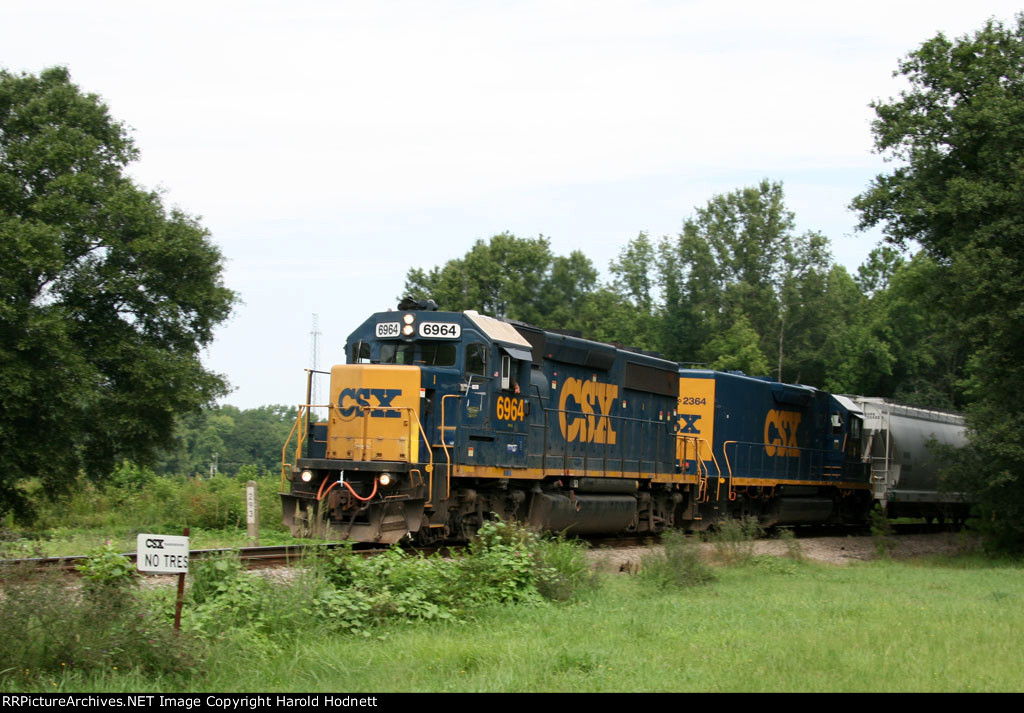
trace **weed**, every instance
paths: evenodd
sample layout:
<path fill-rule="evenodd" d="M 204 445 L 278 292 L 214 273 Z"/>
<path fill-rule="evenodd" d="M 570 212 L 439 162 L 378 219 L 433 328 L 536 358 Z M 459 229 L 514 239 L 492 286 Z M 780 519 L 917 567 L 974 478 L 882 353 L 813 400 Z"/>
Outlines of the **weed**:
<path fill-rule="evenodd" d="M 538 538 L 533 547 L 534 560 L 538 569 L 537 590 L 544 598 L 556 601 L 566 601 L 574 598 L 581 589 L 592 589 L 598 585 L 599 579 L 586 557 L 586 545 L 576 540 L 568 540 L 561 536 L 552 538 L 548 537 Z"/>
<path fill-rule="evenodd" d="M 874 542 L 878 556 L 884 559 L 889 558 L 895 543 L 893 539 L 894 535 L 892 526 L 884 508 L 875 506 L 870 513 L 871 528 L 872 538 Z"/>
<path fill-rule="evenodd" d="M 788 575 L 797 573 L 797 563 L 793 560 L 770 555 L 755 555 L 747 562 L 758 569 L 775 574 L 781 574 Z"/>
<path fill-rule="evenodd" d="M 81 573 L 84 580 L 83 590 L 86 595 L 98 598 L 112 597 L 110 602 L 120 602 L 119 590 L 131 588 L 136 584 L 137 571 L 127 556 L 117 552 L 109 539 L 102 547 L 96 549 L 82 562 L 75 567 Z"/>
<path fill-rule="evenodd" d="M 750 563 L 754 556 L 756 539 L 764 532 L 755 517 L 745 517 L 738 519 L 730 518 L 719 522 L 709 536 L 715 552 L 717 560 L 726 565 L 742 565 Z"/>
<path fill-rule="evenodd" d="M 66 577 L 56 573 L 20 572 L 15 568 L 3 570 L 1 586 L 3 604 L 0 608 L 0 687 L 9 687 L 12 679 L 22 680 L 24 686 L 33 687 L 32 681 L 61 677 L 70 672 L 101 674 L 136 671 L 175 678 L 192 672 L 199 660 L 200 648 L 192 637 L 175 635 L 168 619 L 154 611 L 149 602 L 133 589 L 117 584 L 100 588 L 70 586 Z"/>
<path fill-rule="evenodd" d="M 788 557 L 792 560 L 799 562 L 804 561 L 804 555 L 800 542 L 796 539 L 795 532 L 790 528 L 779 528 L 778 533 L 779 540 L 785 545 Z"/>
<path fill-rule="evenodd" d="M 699 543 L 686 537 L 683 533 L 675 530 L 668 530 L 660 536 L 663 546 L 662 550 L 653 550 L 642 558 L 639 575 L 643 580 L 661 589 L 683 588 L 708 584 L 717 578 L 712 568 L 703 558 Z"/>

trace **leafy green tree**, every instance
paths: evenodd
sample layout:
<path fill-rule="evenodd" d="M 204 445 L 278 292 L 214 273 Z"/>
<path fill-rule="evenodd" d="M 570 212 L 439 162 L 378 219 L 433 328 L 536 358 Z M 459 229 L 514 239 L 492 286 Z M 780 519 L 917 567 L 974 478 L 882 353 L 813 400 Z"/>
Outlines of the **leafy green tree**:
<path fill-rule="evenodd" d="M 770 368 L 768 363 L 758 346 L 759 337 L 744 314 L 739 314 L 724 331 L 715 335 L 708 344 L 708 352 L 716 356 L 709 366 L 713 369 L 723 371 L 738 370 L 748 374 L 766 374 Z"/>
<path fill-rule="evenodd" d="M 403 294 L 419 298 L 433 298 L 441 309 L 456 311 L 472 309 L 493 316 L 515 319 L 545 327 L 571 329 L 582 302 L 596 285 L 597 273 L 589 259 L 581 252 L 575 251 L 567 257 L 552 255 L 548 239 L 541 237 L 527 240 L 504 232 L 487 240 L 477 240 L 464 257 L 452 260 L 427 272 L 419 268 L 409 269 Z"/>
<path fill-rule="evenodd" d="M 253 466 L 261 470 L 275 472 L 280 468 L 281 450 L 297 416 L 297 408 L 278 405 L 270 405 L 244 410 L 231 405 L 223 405 L 206 408 L 180 419 L 175 432 L 175 445 L 165 453 L 158 471 L 164 474 L 207 474 L 215 461 L 219 472 L 234 476 L 243 466 Z"/>
<path fill-rule="evenodd" d="M 607 291 L 616 295 L 614 300 L 606 299 L 601 308 L 614 316 L 616 327 L 610 330 L 612 341 L 649 350 L 657 350 L 660 346 L 658 332 L 659 325 L 655 311 L 656 299 L 657 248 L 645 232 L 640 232 L 637 237 L 629 241 L 609 267 L 613 280 Z"/>
<path fill-rule="evenodd" d="M 893 271 L 886 289 L 874 293 L 871 298 L 871 308 L 882 322 L 881 330 L 892 356 L 891 370 L 886 371 L 875 389 L 867 393 L 894 397 L 899 400 L 924 406 L 957 409 L 965 407 L 963 381 L 969 349 L 957 314 L 949 309 L 946 268 L 922 251 L 903 262 Z"/>
<path fill-rule="evenodd" d="M 900 252 L 892 247 L 883 245 L 872 250 L 864 263 L 858 267 L 858 273 L 855 279 L 858 286 L 864 294 L 871 296 L 878 292 L 887 289 L 894 273 L 905 262 Z"/>
<path fill-rule="evenodd" d="M 664 238 L 658 245 L 657 279 L 663 299 L 657 309 L 658 320 L 659 348 L 670 358 L 681 361 L 698 362 L 705 358 L 706 346 L 717 332 L 722 305 L 720 280 L 716 261 L 708 243 L 694 230 L 685 230 L 676 239 Z"/>
<path fill-rule="evenodd" d="M 600 285 L 581 300 L 572 320 L 566 323 L 565 328 L 580 331 L 585 338 L 603 342 L 618 344 L 650 350 L 655 349 L 652 345 L 650 332 L 651 322 L 650 315 L 639 311 L 627 298 L 614 288 L 608 285 Z"/>
<path fill-rule="evenodd" d="M 881 396 L 877 385 L 892 372 L 894 359 L 883 319 L 883 314 L 861 290 L 843 266 L 836 266 L 803 282 L 796 298 L 802 302 L 801 313 L 806 316 L 806 323 L 798 326 L 796 338 L 791 343 L 792 362 L 798 369 L 795 381 L 815 384 L 826 390 L 839 393 L 855 393 Z"/>
<path fill-rule="evenodd" d="M 579 311 L 593 292 L 598 282 L 598 274 L 592 263 L 582 252 L 577 250 L 572 252 L 569 256 L 553 256 L 550 268 L 544 279 L 540 294 L 533 296 L 533 311 L 536 324 L 555 326 L 567 329 L 582 329 Z"/>
<path fill-rule="evenodd" d="M 878 176 L 852 204 L 860 211 L 862 228 L 881 224 L 888 239 L 899 247 L 916 240 L 937 265 L 936 283 L 942 286 L 933 307 L 953 317 L 967 351 L 967 394 L 969 398 L 970 449 L 962 456 L 959 479 L 988 510 L 996 542 L 1015 549 L 1024 549 L 1024 308 L 1024 107 L 1024 13 L 1008 26 L 993 20 L 973 35 L 951 40 L 940 34 L 921 45 L 898 64 L 909 86 L 898 98 L 873 104 L 877 117 L 873 125 L 876 149 L 894 160 L 894 170 Z"/>
<path fill-rule="evenodd" d="M 121 457 L 145 463 L 170 439 L 176 414 L 192 410 L 226 390 L 225 379 L 202 368 L 199 351 L 211 341 L 214 327 L 228 316 L 235 295 L 222 284 L 223 257 L 196 220 L 176 210 L 166 211 L 157 194 L 140 189 L 123 172 L 138 153 L 124 126 L 112 119 L 98 96 L 81 92 L 64 68 L 52 68 L 37 76 L 0 71 L 0 404 L 0 511 L 26 512 L 30 506 L 18 484 L 31 476 L 41 478 L 48 493 L 59 493 L 82 471 L 95 479 L 108 475 Z"/>
<path fill-rule="evenodd" d="M 771 371 L 780 379 L 793 379 L 802 372 L 788 345 L 816 322 L 803 297 L 808 282 L 821 283 L 832 262 L 826 237 L 817 233 L 795 234 L 795 215 L 785 207 L 782 184 L 765 180 L 755 186 L 715 196 L 684 223 L 683 231 L 677 239 L 664 239 L 658 249 L 658 280 L 664 300 L 659 312 L 661 349 L 674 359 L 719 364 L 732 363 L 740 355 L 721 351 L 742 346 L 744 363 Z M 749 344 L 749 329 L 758 335 L 756 346 Z"/>

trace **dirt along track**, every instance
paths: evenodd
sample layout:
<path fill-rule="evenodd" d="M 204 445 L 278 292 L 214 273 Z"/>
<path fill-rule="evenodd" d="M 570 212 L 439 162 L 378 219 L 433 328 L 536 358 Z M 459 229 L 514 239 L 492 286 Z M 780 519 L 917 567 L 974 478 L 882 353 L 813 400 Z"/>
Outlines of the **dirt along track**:
<path fill-rule="evenodd" d="M 799 537 L 788 544 L 785 540 L 762 538 L 752 543 L 754 554 L 788 557 L 793 546 L 801 557 L 810 561 L 842 566 L 854 562 L 870 561 L 879 558 L 879 538 L 868 535 L 838 535 L 832 536 Z M 979 536 L 968 532 L 938 532 L 926 534 L 905 534 L 888 536 L 884 543 L 889 557 L 898 560 L 937 555 L 955 555 L 970 552 L 981 546 Z M 601 570 L 636 572 L 644 555 L 661 545 L 592 549 L 588 555 Z M 706 542 L 698 545 L 709 559 L 714 559 L 715 543 Z"/>
<path fill-rule="evenodd" d="M 785 557 L 790 555 L 792 547 L 806 560 L 842 566 L 854 562 L 875 560 L 880 557 L 880 541 L 878 537 L 861 534 L 802 536 L 788 541 L 764 537 L 751 543 L 755 554 Z M 886 537 L 884 544 L 889 557 L 897 560 L 934 555 L 955 555 L 969 552 L 980 547 L 980 538 L 974 533 L 962 531 L 919 534 L 896 534 Z M 660 544 L 627 544 L 610 542 L 604 545 L 596 543 L 587 554 L 596 569 L 613 572 L 636 572 L 645 553 L 661 548 Z M 295 566 L 302 559 L 296 556 L 299 547 L 267 548 L 243 548 L 248 556 L 242 558 L 248 568 L 257 569 L 276 579 L 288 580 L 295 576 Z M 46 558 L 47 566 L 40 566 L 40 570 L 55 566 L 73 573 L 77 558 L 55 558 Z M 176 581 L 176 575 L 148 575 L 142 578 L 152 586 Z M 714 560 L 715 546 L 713 542 L 696 543 L 710 560 Z M 214 555 L 221 551 L 195 551 Z M 363 552 L 365 557 L 373 552 Z"/>

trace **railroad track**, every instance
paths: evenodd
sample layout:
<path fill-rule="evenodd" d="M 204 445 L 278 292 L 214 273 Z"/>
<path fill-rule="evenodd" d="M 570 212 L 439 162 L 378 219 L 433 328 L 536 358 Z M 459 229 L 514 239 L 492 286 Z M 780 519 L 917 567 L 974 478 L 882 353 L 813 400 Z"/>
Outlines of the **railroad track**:
<path fill-rule="evenodd" d="M 325 543 L 314 545 L 292 545 L 190 550 L 189 559 L 198 559 L 236 554 L 249 569 L 289 566 L 297 563 L 307 554 L 318 549 L 341 547 L 340 543 Z M 61 570 L 75 573 L 77 565 L 87 559 L 86 555 L 43 557 L 0 560 L 0 567 L 22 567 L 33 570 Z M 660 536 L 639 536 L 586 538 L 591 547 L 612 549 L 644 546 L 660 543 Z M 815 526 L 796 529 L 796 538 L 838 535 L 868 536 L 872 534 L 867 527 L 843 528 Z M 896 536 L 954 531 L 961 529 L 948 524 L 900 523 L 892 526 L 892 534 Z M 408 546 L 407 551 L 426 555 L 457 550 L 457 546 Z M 366 545 L 355 545 L 352 552 L 370 557 L 388 548 Z M 122 553 L 134 564 L 136 560 L 136 552 Z"/>
<path fill-rule="evenodd" d="M 189 555 L 190 559 L 198 559 L 235 554 L 251 569 L 285 566 L 296 563 L 312 549 L 322 547 L 331 547 L 335 545 L 294 545 L 190 550 Z M 45 570 L 55 569 L 75 572 L 77 565 L 89 558 L 83 554 L 72 556 L 24 558 L 0 560 L 0 567 L 25 567 L 30 569 Z M 137 559 L 136 552 L 121 553 L 135 565 Z"/>

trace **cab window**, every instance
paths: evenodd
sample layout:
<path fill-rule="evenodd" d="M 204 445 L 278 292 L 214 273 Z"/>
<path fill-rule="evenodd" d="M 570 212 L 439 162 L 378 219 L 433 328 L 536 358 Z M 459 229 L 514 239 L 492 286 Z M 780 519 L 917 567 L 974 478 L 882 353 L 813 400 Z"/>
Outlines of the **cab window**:
<path fill-rule="evenodd" d="M 454 366 L 456 362 L 456 344 L 449 342 L 422 342 L 420 362 L 426 366 Z"/>
<path fill-rule="evenodd" d="M 370 363 L 371 359 L 371 347 L 369 343 L 361 341 L 356 344 L 351 345 L 349 363 Z"/>
<path fill-rule="evenodd" d="M 831 414 L 831 422 L 832 432 L 834 435 L 838 435 L 842 433 L 843 426 L 843 422 L 842 415 L 836 411 Z"/>
<path fill-rule="evenodd" d="M 414 345 L 405 343 L 385 343 L 381 345 L 381 355 L 380 362 L 388 364 L 412 364 L 414 360 Z"/>
<path fill-rule="evenodd" d="M 479 343 L 471 343 L 466 346 L 465 353 L 465 357 L 464 370 L 467 375 L 477 375 L 482 377 L 486 376 L 487 360 L 487 354 L 486 345 Z"/>

